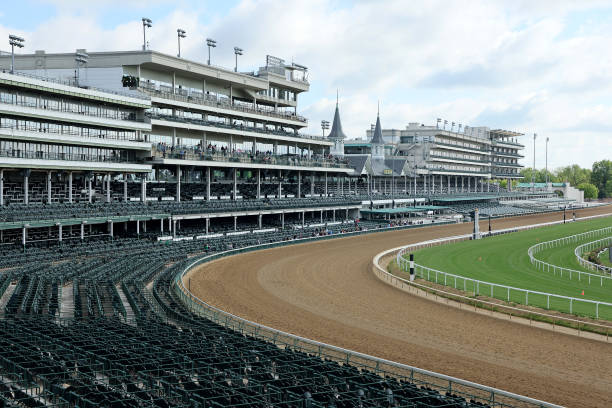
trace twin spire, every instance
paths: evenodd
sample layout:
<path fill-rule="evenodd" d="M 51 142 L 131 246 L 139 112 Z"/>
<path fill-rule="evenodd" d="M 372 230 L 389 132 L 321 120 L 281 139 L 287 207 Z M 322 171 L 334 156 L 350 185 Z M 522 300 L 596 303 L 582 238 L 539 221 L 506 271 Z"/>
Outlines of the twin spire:
<path fill-rule="evenodd" d="M 329 139 L 336 140 L 342 140 L 347 139 L 342 129 L 339 112 L 339 95 L 337 89 L 337 99 L 335 112 L 331 130 L 328 136 Z"/>
<path fill-rule="evenodd" d="M 328 139 L 337 140 L 342 140 L 346 139 L 346 135 L 343 132 L 340 118 L 339 109 L 339 94 L 337 89 L 337 94 L 336 107 L 335 112 L 331 130 L 328 136 Z M 382 134 L 382 129 L 380 121 L 380 101 L 378 101 L 377 115 L 377 119 L 375 128 L 373 136 L 371 142 L 373 144 L 385 144 Z"/>

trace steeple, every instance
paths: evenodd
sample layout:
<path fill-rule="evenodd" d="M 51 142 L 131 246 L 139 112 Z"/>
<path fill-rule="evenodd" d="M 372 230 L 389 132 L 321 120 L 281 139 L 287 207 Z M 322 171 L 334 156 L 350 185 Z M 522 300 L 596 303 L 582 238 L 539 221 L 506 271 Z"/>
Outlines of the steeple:
<path fill-rule="evenodd" d="M 340 118 L 339 109 L 339 102 L 338 89 L 337 91 L 337 99 L 335 112 L 331 130 L 328 136 L 328 139 L 335 140 L 344 140 L 346 137 L 343 132 Z"/>
<path fill-rule="evenodd" d="M 385 144 L 382 134 L 382 130 L 380 120 L 380 114 L 379 105 L 378 107 L 377 119 L 376 123 L 375 128 L 371 142 L 372 145 L 376 144 L 383 145 Z"/>

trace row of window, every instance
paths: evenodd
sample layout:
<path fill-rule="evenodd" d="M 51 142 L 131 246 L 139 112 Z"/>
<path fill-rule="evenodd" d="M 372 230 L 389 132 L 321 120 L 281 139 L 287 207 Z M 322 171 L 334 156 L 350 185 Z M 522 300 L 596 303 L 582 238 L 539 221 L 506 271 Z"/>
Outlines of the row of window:
<path fill-rule="evenodd" d="M 131 151 L 104 148 L 49 144 L 45 143 L 35 143 L 5 140 L 0 140 L 0 155 L 6 157 L 46 159 L 57 160 L 86 160 L 109 161 L 129 161 L 135 159 L 135 153 Z"/>
<path fill-rule="evenodd" d="M 16 119 L 14 118 L 0 117 L 0 128 L 8 128 L 17 130 L 68 135 L 99 138 L 119 140 L 137 140 L 137 131 L 89 127 L 28 120 Z"/>
<path fill-rule="evenodd" d="M 128 109 L 100 104 L 93 104 L 81 101 L 66 99 L 54 98 L 39 94 L 17 92 L 13 92 L 5 89 L 0 89 L 0 102 L 4 103 L 43 109 L 82 114 L 86 115 L 113 119 L 130 120 L 136 120 L 136 111 Z"/>

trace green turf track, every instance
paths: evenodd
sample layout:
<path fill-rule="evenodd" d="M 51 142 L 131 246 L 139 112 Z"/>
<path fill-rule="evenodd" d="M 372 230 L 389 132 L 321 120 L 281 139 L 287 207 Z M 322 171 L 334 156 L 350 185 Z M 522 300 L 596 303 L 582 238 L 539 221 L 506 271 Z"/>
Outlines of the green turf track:
<path fill-rule="evenodd" d="M 609 249 L 606 250 L 600 254 L 599 258 L 602 264 L 606 266 L 612 267 L 612 262 L 610 262 L 609 253 Z"/>
<path fill-rule="evenodd" d="M 571 281 L 567 276 L 562 278 L 551 273 L 537 270 L 529 261 L 527 250 L 531 245 L 612 225 L 612 217 L 596 219 L 541 228 L 472 241 L 466 241 L 423 249 L 415 252 L 415 263 L 446 272 L 470 278 L 503 285 L 566 296 L 600 301 L 612 303 L 612 280 L 605 280 L 602 287 L 598 279 L 593 279 L 590 285 L 586 279 L 579 282 L 575 276 Z M 579 269 L 573 250 L 579 243 L 568 245 L 568 250 L 551 253 L 547 250 L 537 254 L 538 259 L 564 266 Z M 572 313 L 580 315 L 595 316 L 595 305 L 573 302 Z M 568 300 L 550 299 L 550 309 L 569 312 L 570 306 Z M 546 296 L 531 294 L 528 300 L 530 305 L 547 308 Z M 510 302 L 525 303 L 525 295 L 517 291 L 511 291 Z M 612 320 L 612 308 L 601 306 L 599 310 L 599 317 Z M 507 300 L 507 290 L 502 288 L 494 288 L 493 297 Z M 491 296 L 491 286 L 479 284 L 479 293 Z M 473 292 L 475 288 L 471 282 L 465 282 L 467 292 Z M 458 289 L 464 289 L 464 283 L 459 279 L 456 284 Z M 445 283 L 449 286 L 455 286 L 455 280 L 450 278 Z M 444 285 L 444 278 L 440 275 L 437 282 Z M 430 273 L 430 280 L 435 281 L 435 275 Z"/>

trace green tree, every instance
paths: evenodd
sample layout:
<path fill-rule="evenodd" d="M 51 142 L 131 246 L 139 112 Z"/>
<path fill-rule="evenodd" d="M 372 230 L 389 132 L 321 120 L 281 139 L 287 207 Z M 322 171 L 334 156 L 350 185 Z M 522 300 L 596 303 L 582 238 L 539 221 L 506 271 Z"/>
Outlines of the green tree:
<path fill-rule="evenodd" d="M 591 178 L 591 183 L 595 185 L 598 189 L 600 198 L 608 197 L 612 197 L 612 183 L 609 184 L 608 181 L 612 180 L 612 161 L 608 160 L 601 160 L 593 164 Z"/>
<path fill-rule="evenodd" d="M 577 186 L 583 183 L 591 183 L 591 170 L 589 169 L 582 168 L 578 165 L 574 164 L 575 165 L 567 166 L 556 169 L 555 174 L 557 181 L 562 182 L 569 182 L 573 186 Z"/>
<path fill-rule="evenodd" d="M 580 190 L 584 191 L 584 198 L 597 198 L 599 193 L 598 188 L 594 185 L 590 183 L 581 183 L 576 187 Z"/>

